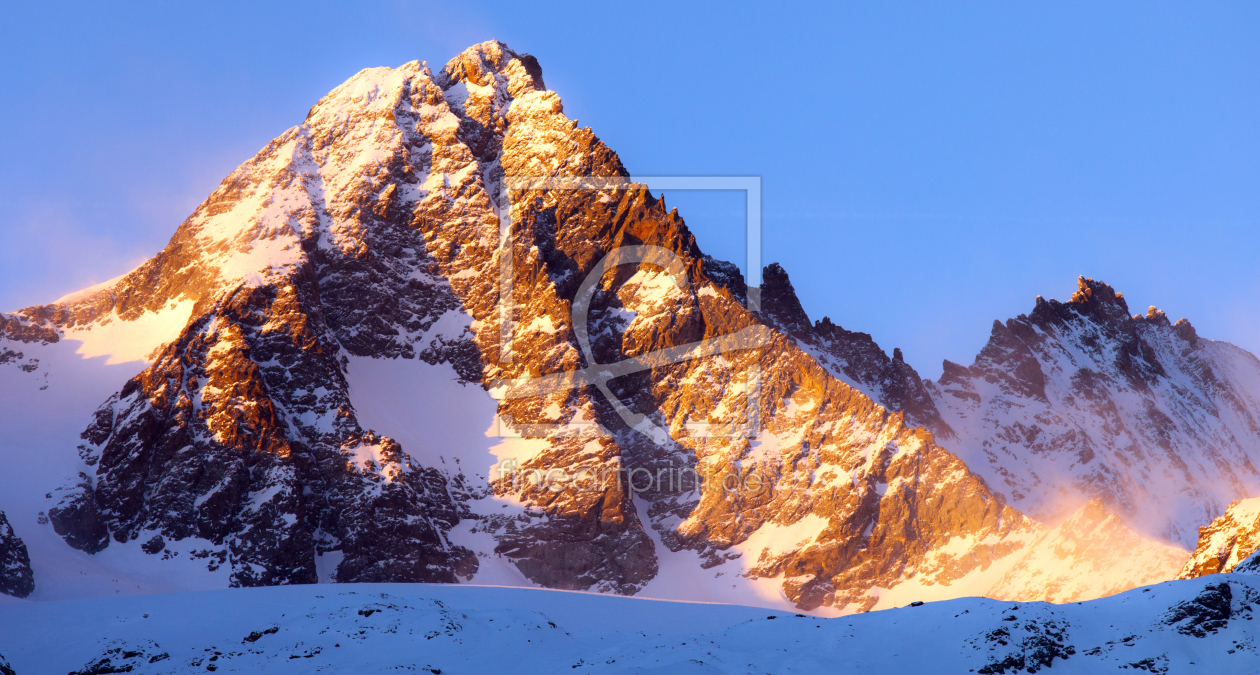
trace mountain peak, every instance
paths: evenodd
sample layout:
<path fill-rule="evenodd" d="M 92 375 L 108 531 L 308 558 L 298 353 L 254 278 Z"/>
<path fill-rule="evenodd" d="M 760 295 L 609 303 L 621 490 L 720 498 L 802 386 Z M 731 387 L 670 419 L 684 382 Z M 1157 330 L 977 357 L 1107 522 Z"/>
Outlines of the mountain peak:
<path fill-rule="evenodd" d="M 780 326 L 793 335 L 801 336 L 809 333 L 812 325 L 797 296 L 786 270 L 779 263 L 774 262 L 764 268 L 761 294 L 762 310 L 770 322 Z"/>
<path fill-rule="evenodd" d="M 1068 304 L 1077 305 L 1087 308 L 1116 306 L 1122 309 L 1127 316 L 1129 312 L 1127 304 L 1122 294 L 1117 292 L 1109 285 L 1103 282 L 1081 276 L 1078 279 L 1078 289 L 1072 296 Z"/>
<path fill-rule="evenodd" d="M 1187 318 L 1180 318 L 1172 327 L 1181 338 L 1192 345 L 1198 346 L 1198 340 L 1197 331 Z"/>
<path fill-rule="evenodd" d="M 1185 564 L 1177 578 L 1184 579 L 1231 571 L 1252 556 L 1260 546 L 1260 496 L 1232 501 L 1224 513 L 1209 524 L 1199 528 L 1199 540 L 1193 555 Z"/>
<path fill-rule="evenodd" d="M 461 81 L 481 87 L 490 85 L 493 74 L 507 75 L 512 62 L 518 62 L 533 89 L 538 90 L 545 90 L 541 67 L 536 58 L 529 54 L 515 52 L 502 42 L 495 40 L 489 40 L 468 48 L 448 62 L 441 71 L 440 80 L 444 88 Z"/>

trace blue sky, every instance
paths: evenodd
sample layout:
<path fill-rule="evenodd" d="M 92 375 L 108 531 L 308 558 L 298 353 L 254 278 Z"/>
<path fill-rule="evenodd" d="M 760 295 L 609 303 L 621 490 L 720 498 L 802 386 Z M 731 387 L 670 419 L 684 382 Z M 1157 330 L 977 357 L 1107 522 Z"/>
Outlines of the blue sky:
<path fill-rule="evenodd" d="M 994 321 L 1029 311 L 1037 294 L 1066 300 L 1079 274 L 1105 280 L 1124 293 L 1135 312 L 1153 304 L 1198 326 L 1200 334 L 1260 351 L 1260 274 L 1260 3 L 1116 2 L 863 2 L 821 6 L 723 3 L 347 3 L 134 4 L 123 10 L 95 4 L 7 4 L 0 11 L 0 237 L 0 307 L 13 310 L 116 276 L 159 250 L 181 222 L 227 173 L 276 135 L 301 121 L 315 100 L 360 69 L 421 59 L 437 67 L 468 45 L 493 37 L 539 57 L 547 85 L 562 96 L 566 110 L 618 152 L 633 174 L 761 175 L 764 183 L 764 256 L 786 266 L 811 317 L 827 315 L 847 328 L 869 332 L 889 351 L 897 345 L 924 376 L 937 376 L 943 358 L 970 364 Z M 734 194 L 669 194 L 708 252 L 742 262 L 742 210 Z"/>

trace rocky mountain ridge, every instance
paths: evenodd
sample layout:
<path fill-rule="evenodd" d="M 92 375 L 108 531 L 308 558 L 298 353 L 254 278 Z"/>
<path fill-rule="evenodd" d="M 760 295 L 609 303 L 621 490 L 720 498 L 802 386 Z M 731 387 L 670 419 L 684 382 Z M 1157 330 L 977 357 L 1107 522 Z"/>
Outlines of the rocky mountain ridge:
<path fill-rule="evenodd" d="M 900 349 L 894 348 L 891 358 L 868 334 L 846 330 L 825 317 L 812 324 L 797 297 L 786 271 L 776 263 L 767 267 L 763 275 L 762 304 L 767 319 L 799 340 L 807 351 L 835 377 L 857 389 L 887 409 L 901 411 L 909 425 L 926 427 L 945 442 L 955 440 L 955 434 L 942 417 L 929 389 L 930 383 L 920 377 L 913 367 L 906 363 Z"/>
<path fill-rule="evenodd" d="M 1125 298 L 1103 282 L 1081 278 L 1078 290 L 1067 303 L 1039 298 L 1032 312 L 1003 323 L 995 321 L 990 339 L 971 367 L 945 362 L 942 378 L 928 387 L 942 417 L 958 438 L 952 446 L 969 465 L 1021 510 L 1050 522 L 1089 499 L 1101 499 L 1141 534 L 1188 547 L 1194 544 L 1198 527 L 1220 514 L 1231 500 L 1260 494 L 1260 359 L 1231 344 L 1201 338 L 1185 318 L 1174 324 L 1154 306 L 1144 315 L 1130 315 Z"/>
<path fill-rule="evenodd" d="M 767 316 L 800 340 L 826 368 L 889 409 L 902 410 L 910 421 L 930 429 L 1004 497 L 1046 525 L 1055 525 L 1092 500 L 1099 500 L 1147 539 L 1189 548 L 1196 540 L 1196 529 L 1222 512 L 1229 500 L 1256 494 L 1260 411 L 1260 360 L 1231 344 L 1201 338 L 1187 319 L 1173 323 L 1157 308 L 1131 317 L 1124 297 L 1104 283 L 1081 277 L 1076 294 L 1066 303 L 1038 298 L 1033 313 L 995 324 L 990 341 L 969 367 L 946 361 L 939 381 L 921 380 L 895 349 L 891 358 L 867 335 L 844 330 L 825 318 L 811 324 L 783 270 L 774 265 L 766 271 L 763 293 Z"/>

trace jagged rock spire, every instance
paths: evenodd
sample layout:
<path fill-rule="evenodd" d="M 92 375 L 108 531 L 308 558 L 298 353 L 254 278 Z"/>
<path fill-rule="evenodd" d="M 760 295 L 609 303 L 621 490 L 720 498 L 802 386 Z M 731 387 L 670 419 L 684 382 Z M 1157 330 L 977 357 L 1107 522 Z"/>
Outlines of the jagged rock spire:
<path fill-rule="evenodd" d="M 4 512 L 0 510 L 0 593 L 20 598 L 28 597 L 34 591 L 35 582 L 26 545 L 15 533 Z"/>

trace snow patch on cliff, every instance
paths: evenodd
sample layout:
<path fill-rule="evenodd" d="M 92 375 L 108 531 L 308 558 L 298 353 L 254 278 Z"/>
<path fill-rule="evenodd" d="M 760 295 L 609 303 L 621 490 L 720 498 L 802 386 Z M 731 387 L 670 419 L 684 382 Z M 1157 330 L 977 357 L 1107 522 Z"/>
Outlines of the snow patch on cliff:
<path fill-rule="evenodd" d="M 176 339 L 191 317 L 195 302 L 188 298 L 182 298 L 157 312 L 145 311 L 139 318 L 132 320 L 123 320 L 114 312 L 84 326 L 78 326 L 64 333 L 62 340 L 79 343 L 75 353 L 87 360 L 106 356 L 105 366 L 137 361 L 150 361 L 153 353 L 163 345 Z"/>

